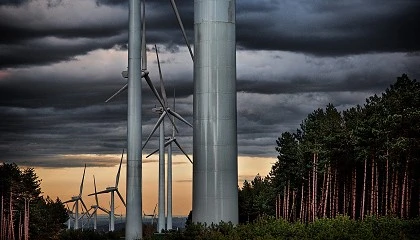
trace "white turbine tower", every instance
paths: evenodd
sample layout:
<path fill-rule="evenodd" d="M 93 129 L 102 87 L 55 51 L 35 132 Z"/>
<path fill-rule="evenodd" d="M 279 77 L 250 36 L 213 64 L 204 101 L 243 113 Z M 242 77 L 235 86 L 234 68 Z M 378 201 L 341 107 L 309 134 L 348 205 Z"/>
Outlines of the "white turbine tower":
<path fill-rule="evenodd" d="M 238 194 L 237 187 L 238 183 L 237 146 L 237 112 L 236 79 L 236 38 L 235 33 L 236 23 L 235 10 L 236 0 L 194 0 L 194 33 L 195 37 L 194 44 L 194 69 L 193 122 L 194 126 L 193 141 L 193 154 L 194 158 L 193 173 L 193 200 L 192 221 L 210 224 L 230 221 L 234 224 L 238 224 Z"/>
<path fill-rule="evenodd" d="M 115 216 L 114 212 L 115 208 L 114 209 L 115 202 L 115 198 L 114 196 L 116 192 L 122 202 L 126 207 L 126 204 L 123 198 L 118 189 L 118 186 L 121 168 L 123 158 L 124 154 L 124 150 L 123 150 L 116 178 L 115 186 L 111 187 L 108 187 L 104 190 L 96 193 L 90 194 L 87 196 L 97 195 L 106 193 L 110 193 L 111 195 L 110 202 L 111 200 L 110 209 L 110 231 L 114 231 L 115 220 Z"/>
<path fill-rule="evenodd" d="M 79 221 L 81 217 L 83 217 L 84 216 L 79 217 L 79 201 L 82 205 L 82 212 L 84 208 L 89 216 L 88 210 L 84 202 L 83 203 L 82 195 L 84 179 L 86 167 L 86 165 L 85 163 L 84 170 L 80 187 L 79 195 L 75 196 L 73 196 L 70 200 L 63 202 L 63 204 L 67 203 L 74 202 L 74 203 L 73 207 L 75 211 L 74 224 L 74 228 L 75 230 L 79 229 Z"/>
<path fill-rule="evenodd" d="M 160 63 L 157 46 L 155 44 L 155 49 L 156 53 L 159 72 L 160 80 L 161 95 L 162 97 L 163 107 L 157 108 L 153 108 L 154 111 L 160 114 L 160 116 L 152 131 L 146 140 L 143 146 L 143 150 L 146 145 L 158 127 L 159 127 L 159 149 L 155 152 L 159 151 L 159 171 L 158 210 L 158 224 L 157 229 L 160 233 L 162 229 L 166 229 L 165 226 L 165 161 L 164 156 L 165 152 L 164 147 L 165 143 L 164 124 L 164 120 L 167 113 L 179 119 L 191 127 L 193 126 L 180 115 L 173 110 L 171 110 L 168 106 L 166 93 L 163 81 L 162 73 Z M 168 116 L 171 121 L 173 125 L 174 131 L 177 130 L 176 126 L 173 119 Z M 158 100 L 161 98 L 159 96 Z"/>
<path fill-rule="evenodd" d="M 70 229 L 71 229 L 71 224 L 72 218 L 74 221 L 73 210 L 70 210 L 70 207 L 69 209 L 68 204 L 66 204 L 67 213 L 69 217 L 67 223 L 67 228 Z M 74 208 L 74 205 L 73 206 Z"/>
<path fill-rule="evenodd" d="M 94 219 L 93 222 L 93 228 L 96 232 L 97 228 L 97 214 L 98 210 L 101 210 L 106 213 L 109 214 L 109 211 L 106 209 L 100 206 L 98 201 L 96 183 L 95 176 L 93 176 L 94 182 L 94 191 L 96 191 L 92 194 L 87 195 L 89 196 L 94 195 L 95 197 L 95 199 L 96 205 L 92 205 L 90 209 L 93 209 L 93 211 L 91 215 L 92 218 L 92 215 Z"/>

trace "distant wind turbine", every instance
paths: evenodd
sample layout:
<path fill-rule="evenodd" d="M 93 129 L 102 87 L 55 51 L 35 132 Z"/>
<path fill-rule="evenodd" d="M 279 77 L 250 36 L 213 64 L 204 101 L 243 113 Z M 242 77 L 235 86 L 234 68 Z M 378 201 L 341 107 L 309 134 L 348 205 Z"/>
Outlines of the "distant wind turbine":
<path fill-rule="evenodd" d="M 71 209 L 69 208 L 67 203 L 66 202 L 66 207 L 68 216 L 69 216 L 67 224 L 67 228 L 70 229 L 71 229 L 71 222 L 72 218 L 74 221 L 73 210 L 69 210 Z M 73 207 L 74 209 L 74 204 Z"/>
<path fill-rule="evenodd" d="M 75 230 L 79 229 L 79 221 L 81 217 L 79 217 L 79 201 L 82 205 L 82 212 L 84 207 L 84 209 L 85 209 L 88 215 L 89 215 L 88 209 L 83 201 L 82 196 L 83 187 L 85 172 L 86 168 L 86 164 L 85 163 L 84 170 L 80 187 L 79 195 L 75 196 L 73 196 L 70 200 L 63 202 L 63 204 L 67 203 L 74 202 L 74 203 L 73 207 L 75 211 L 75 215 L 74 219 L 75 223 L 74 224 L 74 228 Z"/>
<path fill-rule="evenodd" d="M 93 176 L 94 182 L 94 193 L 96 205 L 92 205 L 90 209 L 93 209 L 93 211 L 91 215 L 91 218 L 93 215 L 93 227 L 96 232 L 97 228 L 97 215 L 98 209 L 101 210 L 106 213 L 109 214 L 110 212 L 106 209 L 100 206 L 99 204 L 97 195 L 98 195 L 96 187 L 96 183 L 95 176 Z M 87 195 L 89 196 L 93 195 L 91 194 Z"/>
<path fill-rule="evenodd" d="M 156 218 L 156 209 L 158 204 L 156 204 L 154 210 L 153 209 L 153 214 L 146 214 L 143 210 L 143 214 L 144 218 L 147 217 L 151 217 L 151 225 L 153 226 L 155 218 Z"/>
<path fill-rule="evenodd" d="M 124 150 L 123 150 L 116 178 L 115 186 L 111 187 L 107 187 L 105 190 L 87 195 L 90 196 L 94 195 L 96 196 L 100 194 L 109 193 L 111 193 L 110 216 L 111 215 L 110 221 L 110 225 L 111 225 L 110 231 L 114 231 L 115 219 L 114 210 L 114 204 L 115 198 L 114 196 L 115 192 L 116 192 L 124 206 L 126 206 L 126 204 L 123 198 L 118 189 L 118 186 L 121 168 L 123 158 L 124 154 Z"/>
<path fill-rule="evenodd" d="M 172 132 L 172 136 L 168 138 L 164 145 L 164 147 L 168 147 L 168 153 L 167 151 L 168 156 L 167 169 L 168 169 L 167 176 L 167 220 L 166 229 L 168 230 L 172 229 L 172 143 L 175 143 L 179 149 L 187 158 L 191 163 L 192 164 L 193 163 L 189 156 L 188 155 L 183 149 L 178 142 L 175 135 L 175 131 L 173 127 Z M 156 152 L 160 150 L 158 149 L 146 156 L 146 158 L 156 153 Z M 175 89 L 174 91 L 174 111 L 175 109 Z"/>
<path fill-rule="evenodd" d="M 169 109 L 168 102 L 166 92 L 163 80 L 157 46 L 155 44 L 155 49 L 157 60 L 159 72 L 160 80 L 160 87 L 162 99 L 166 112 L 165 112 L 163 108 L 153 108 L 154 111 L 160 114 L 160 116 L 153 129 L 143 145 L 143 150 L 146 145 L 158 127 L 159 127 L 159 149 L 152 153 L 159 151 L 159 185 L 158 212 L 158 232 L 161 232 L 162 229 L 166 229 L 165 224 L 165 163 L 164 155 L 165 153 L 164 119 L 166 115 L 165 113 L 169 112 L 174 118 L 174 120 L 168 116 L 171 121 L 173 125 L 173 133 L 177 129 L 175 124 L 175 117 L 179 119 L 183 122 L 192 127 L 193 126 L 180 115 L 173 110 Z M 185 153 L 180 146 L 173 135 L 169 144 L 175 142 L 180 149 Z M 167 206 L 172 208 L 171 203 Z M 172 227 L 171 221 L 168 226 Z M 169 221 L 173 220 L 170 216 Z M 173 186 L 169 185 L 168 184 L 168 188 Z M 172 172 L 168 173 L 168 177 Z M 168 168 L 168 171 L 173 170 Z M 171 200 L 171 198 L 167 200 Z M 147 155 L 150 156 L 151 154 Z"/>
<path fill-rule="evenodd" d="M 136 67 L 141 67 L 141 62 L 140 51 L 145 53 L 145 47 L 141 50 L 145 43 L 141 44 L 141 39 L 137 32 L 145 32 L 145 29 L 142 30 L 140 24 L 141 21 L 139 11 L 141 6 L 139 1 L 129 0 L 129 20 L 128 63 L 130 74 L 127 70 L 122 72 L 123 77 L 128 79 L 128 83 L 119 90 L 106 101 L 107 102 L 125 90 L 130 86 L 128 97 L 128 108 L 127 125 L 128 131 L 127 138 L 128 152 L 127 156 L 130 160 L 127 164 L 127 197 L 128 203 L 127 205 L 126 238 L 131 240 L 137 238 L 142 235 L 142 229 L 141 222 L 138 218 L 142 211 L 141 168 L 142 161 L 141 156 L 141 152 L 137 149 L 141 144 L 141 83 L 140 79 L 144 78 L 161 105 L 164 112 L 168 112 L 159 96 L 150 79 L 147 70 L 141 71 Z M 177 16 L 177 18 L 183 32 L 184 38 L 186 41 L 186 36 L 174 1 L 170 1 Z M 143 0 L 143 28 L 145 25 L 145 1 Z M 191 49 L 189 46 L 190 55 L 193 57 Z"/>

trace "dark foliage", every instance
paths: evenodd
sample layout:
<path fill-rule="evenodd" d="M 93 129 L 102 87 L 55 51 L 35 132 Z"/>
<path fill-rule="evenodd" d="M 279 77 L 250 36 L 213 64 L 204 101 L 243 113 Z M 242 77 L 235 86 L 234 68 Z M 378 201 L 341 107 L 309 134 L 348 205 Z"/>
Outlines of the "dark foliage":
<path fill-rule="evenodd" d="M 55 201 L 48 197 L 42 196 L 40 185 L 41 181 L 36 174 L 33 168 L 21 169 L 15 164 L 0 163 L 0 192 L 3 202 L 1 210 L 4 222 L 10 219 L 10 209 L 12 209 L 14 230 L 14 237 L 17 239 L 19 235 L 19 227 L 23 228 L 25 203 L 29 201 L 29 238 L 35 240 L 58 239 L 58 234 L 61 232 L 68 217 L 66 210 L 58 197 Z M 2 228 L 1 235 L 6 232 L 11 233 L 10 228 Z M 10 236 L 8 233 L 6 236 Z"/>
<path fill-rule="evenodd" d="M 245 181 L 239 195 L 240 223 L 248 222 L 265 215 L 280 217 L 291 221 L 312 222 L 318 218 L 333 217 L 340 215 L 348 216 L 352 219 L 362 219 L 367 215 L 384 216 L 389 215 L 406 219 L 419 217 L 420 173 L 420 83 L 404 74 L 380 96 L 375 95 L 368 98 L 363 106 L 355 106 L 340 113 L 331 103 L 324 109 L 318 109 L 309 114 L 294 133 L 285 132 L 276 140 L 278 157 L 268 176 L 264 178 L 257 176 L 252 183 Z"/>

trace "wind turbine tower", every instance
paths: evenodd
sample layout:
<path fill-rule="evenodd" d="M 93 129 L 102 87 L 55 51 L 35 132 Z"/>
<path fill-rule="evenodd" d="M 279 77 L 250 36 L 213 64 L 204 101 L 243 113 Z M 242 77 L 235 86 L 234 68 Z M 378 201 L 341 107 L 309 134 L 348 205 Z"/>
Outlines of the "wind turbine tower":
<path fill-rule="evenodd" d="M 193 168 L 193 222 L 209 223 L 230 222 L 238 224 L 237 157 L 237 126 L 236 103 L 236 69 L 235 0 L 194 0 L 194 88 L 193 117 L 194 121 L 193 148 L 194 163 Z"/>
<path fill-rule="evenodd" d="M 142 133 L 141 108 L 141 56 L 141 8 L 140 1 L 136 0 L 129 0 L 129 32 L 128 55 L 128 102 L 127 135 L 127 165 L 126 198 L 126 224 L 125 239 L 130 240 L 138 239 L 142 238 L 142 196 L 141 192 L 142 186 L 142 168 L 141 147 L 142 143 L 141 138 Z"/>
<path fill-rule="evenodd" d="M 126 206 L 126 204 L 123 198 L 118 189 L 119 180 L 122 162 L 124 154 L 124 150 L 123 150 L 116 178 L 115 186 L 109 187 L 108 186 L 105 190 L 98 192 L 96 192 L 96 182 L 94 182 L 95 184 L 95 193 L 89 194 L 88 196 L 96 195 L 95 196 L 96 200 L 97 199 L 97 195 L 106 193 L 110 193 L 111 194 L 110 203 L 110 212 L 109 210 L 110 218 L 110 231 L 114 231 L 115 221 L 115 193 L 117 193 L 117 194 L 124 206 Z"/>

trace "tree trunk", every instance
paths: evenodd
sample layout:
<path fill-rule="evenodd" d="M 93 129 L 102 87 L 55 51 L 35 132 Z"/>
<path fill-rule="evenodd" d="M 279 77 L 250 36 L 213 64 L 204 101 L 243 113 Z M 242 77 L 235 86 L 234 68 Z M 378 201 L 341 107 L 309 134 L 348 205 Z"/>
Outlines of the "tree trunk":
<path fill-rule="evenodd" d="M 376 163 L 375 166 L 375 200 L 376 198 L 375 207 L 376 214 L 378 217 L 379 213 L 379 176 L 378 167 L 378 163 Z"/>
<path fill-rule="evenodd" d="M 367 161 L 365 158 L 364 163 L 364 169 L 363 186 L 362 198 L 361 209 L 361 217 L 362 221 L 364 219 L 365 209 L 365 204 L 366 188 L 366 171 L 367 165 Z"/>
<path fill-rule="evenodd" d="M 317 160 L 317 155 L 315 152 L 313 155 L 313 184 L 312 199 L 313 197 L 312 204 L 312 219 L 315 220 L 316 214 L 316 205 L 317 185 L 317 166 L 316 168 Z"/>
<path fill-rule="evenodd" d="M 407 176 L 408 166 L 408 158 L 407 158 L 405 167 L 404 172 L 402 187 L 401 202 L 401 217 L 404 218 L 405 216 L 405 211 L 406 189 Z"/>
<path fill-rule="evenodd" d="M 327 208 L 328 199 L 329 187 L 330 172 L 329 174 L 330 170 L 330 166 L 328 166 L 326 171 L 327 171 L 326 187 L 325 191 L 325 195 L 324 199 L 325 199 L 324 203 L 323 212 L 323 218 L 327 217 L 326 216 Z"/>
<path fill-rule="evenodd" d="M 371 163 L 371 181 L 370 188 L 371 186 L 370 193 L 370 207 L 369 214 L 372 215 L 374 214 L 374 160 L 372 156 Z"/>
<path fill-rule="evenodd" d="M 356 219 L 356 199 L 357 181 L 357 173 L 356 171 L 357 167 L 355 166 L 353 171 L 352 172 L 352 218 L 355 219 Z"/>
<path fill-rule="evenodd" d="M 286 219 L 286 191 L 287 185 L 285 185 L 284 188 L 283 198 L 282 209 L 283 209 L 282 216 L 283 219 Z"/>
<path fill-rule="evenodd" d="M 387 152 L 386 167 L 386 174 L 385 196 L 385 210 L 384 215 L 388 215 L 388 211 L 389 211 L 388 207 L 389 195 L 389 164 L 388 154 L 388 150 L 387 148 Z"/>
<path fill-rule="evenodd" d="M 323 179 L 321 193 L 321 200 L 318 209 L 318 215 L 324 217 L 323 215 L 325 202 L 326 199 L 325 194 L 327 183 L 326 181 L 327 177 L 327 168 L 325 163 L 324 168 Z"/>
<path fill-rule="evenodd" d="M 399 206 L 398 202 L 399 202 L 398 196 L 399 194 L 399 175 L 398 171 L 395 171 L 394 191 L 393 202 L 393 213 L 397 215 L 399 215 L 398 206 Z"/>
<path fill-rule="evenodd" d="M 292 203 L 290 212 L 290 216 L 289 217 L 290 221 L 294 222 L 295 220 L 296 215 L 295 212 L 296 212 L 295 210 L 296 206 L 295 205 L 296 192 L 293 188 L 292 193 Z"/>
<path fill-rule="evenodd" d="M 343 199 L 342 210 L 342 214 L 346 216 L 347 214 L 347 191 L 346 184 L 347 180 L 346 182 L 347 179 L 346 178 L 343 184 Z"/>
<path fill-rule="evenodd" d="M 308 222 L 311 222 L 312 220 L 312 189 L 312 184 L 311 171 L 309 171 L 308 186 L 308 210 L 307 212 Z"/>
<path fill-rule="evenodd" d="M 331 219 L 332 215 L 333 200 L 332 196 L 333 190 L 332 180 L 333 178 L 331 166 L 330 165 L 329 176 L 330 174 L 329 179 L 329 216 Z"/>
<path fill-rule="evenodd" d="M 301 199 L 300 203 L 299 216 L 300 221 L 302 222 L 303 216 L 303 202 L 304 198 L 303 200 L 304 194 L 304 184 L 302 180 L 301 191 Z"/>
<path fill-rule="evenodd" d="M 290 182 L 288 180 L 287 182 L 287 191 L 286 195 L 287 193 L 286 198 L 286 220 L 290 221 L 289 220 L 289 216 L 290 208 L 289 204 L 290 196 L 290 184 L 289 186 Z"/>

